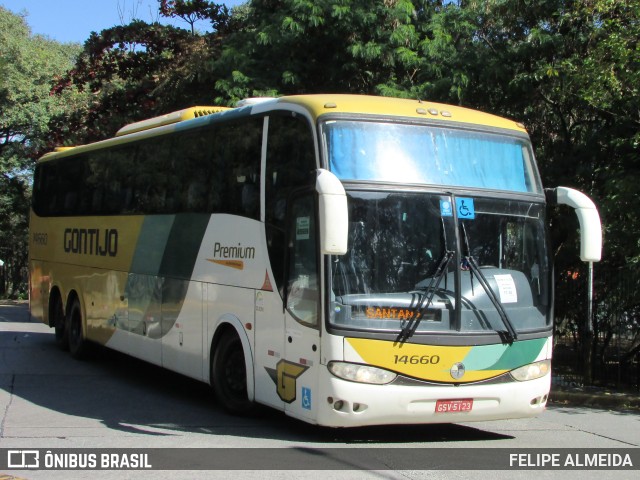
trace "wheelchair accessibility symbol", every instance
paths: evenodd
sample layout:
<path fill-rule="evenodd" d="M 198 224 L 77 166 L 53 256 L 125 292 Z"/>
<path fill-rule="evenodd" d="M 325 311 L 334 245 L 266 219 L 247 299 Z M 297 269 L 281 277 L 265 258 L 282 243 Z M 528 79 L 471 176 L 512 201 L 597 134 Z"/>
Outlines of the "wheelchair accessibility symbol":
<path fill-rule="evenodd" d="M 456 198 L 456 206 L 457 214 L 459 219 L 475 219 L 475 213 L 474 202 L 473 198 Z"/>
<path fill-rule="evenodd" d="M 304 409 L 311 410 L 312 400 L 312 396 L 311 389 L 310 389 L 306 387 L 302 387 L 302 397 L 301 402 L 303 410 Z"/>

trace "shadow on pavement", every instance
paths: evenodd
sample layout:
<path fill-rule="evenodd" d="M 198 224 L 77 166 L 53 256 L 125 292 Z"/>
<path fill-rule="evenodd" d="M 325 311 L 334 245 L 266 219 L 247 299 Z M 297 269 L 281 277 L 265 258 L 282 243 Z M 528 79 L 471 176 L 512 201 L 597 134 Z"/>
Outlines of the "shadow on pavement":
<path fill-rule="evenodd" d="M 187 432 L 226 436 L 291 441 L 317 442 L 322 444 L 433 443 L 464 441 L 485 441 L 509 439 L 514 437 L 463 425 L 450 424 L 420 425 L 399 425 L 345 429 L 336 429 L 313 426 L 288 417 L 280 412 L 265 408 L 258 415 L 249 418 L 231 416 L 215 403 L 215 398 L 207 385 L 123 354 L 97 346 L 88 361 L 76 361 L 56 346 L 53 331 L 43 330 L 41 324 L 25 325 L 30 322 L 27 316 L 22 327 L 20 323 L 0 324 L 0 388 L 9 393 L 13 402 L 22 399 L 36 406 L 52 411 L 51 415 L 63 414 L 55 422 L 65 423 L 65 415 L 76 417 L 81 427 L 98 427 L 92 419 L 109 429 L 152 436 L 172 436 L 174 432 Z M 0 306 L 0 317 L 6 316 L 8 306 Z M 21 428 L 8 421 L 4 428 Z"/>

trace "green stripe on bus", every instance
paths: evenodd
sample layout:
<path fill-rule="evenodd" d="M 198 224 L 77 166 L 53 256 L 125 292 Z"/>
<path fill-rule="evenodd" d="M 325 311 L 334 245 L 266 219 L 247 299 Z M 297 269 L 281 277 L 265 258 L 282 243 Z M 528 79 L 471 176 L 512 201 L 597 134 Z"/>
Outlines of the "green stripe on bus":
<path fill-rule="evenodd" d="M 211 216 L 207 214 L 182 214 L 175 217 L 166 245 L 159 272 L 159 276 L 189 280 L 191 279 L 193 271 L 202 242 L 205 233 Z"/>
<path fill-rule="evenodd" d="M 538 357 L 548 338 L 540 338 L 538 339 L 516 342 L 510 345 L 496 363 L 491 369 L 501 370 L 500 369 L 508 370 L 531 363 Z"/>
<path fill-rule="evenodd" d="M 538 356 L 541 350 L 544 346 L 547 338 L 542 338 L 533 340 L 519 341 L 509 345 L 502 344 L 496 345 L 477 346 L 473 347 L 463 361 L 468 369 L 473 370 L 509 370 L 533 362 Z"/>
<path fill-rule="evenodd" d="M 170 235 L 176 215 L 149 215 L 145 216 L 132 261 L 130 272 L 138 274 L 158 275 L 160 268 L 161 262 L 165 254 L 168 239 Z"/>

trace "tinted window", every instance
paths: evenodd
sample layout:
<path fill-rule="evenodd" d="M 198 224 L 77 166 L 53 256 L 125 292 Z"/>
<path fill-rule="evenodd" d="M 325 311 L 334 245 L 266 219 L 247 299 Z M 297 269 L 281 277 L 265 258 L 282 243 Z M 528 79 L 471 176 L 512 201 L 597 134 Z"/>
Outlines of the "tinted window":
<path fill-rule="evenodd" d="M 35 175 L 33 204 L 36 214 L 46 216 L 137 214 L 171 214 L 185 212 L 208 213 L 231 213 L 259 219 L 259 179 L 263 118 L 249 118 L 242 122 L 218 124 L 127 144 L 110 149 L 90 152 L 76 157 L 69 157 L 39 164 Z"/>
<path fill-rule="evenodd" d="M 325 140 L 329 155 L 330 169 L 341 179 L 457 186 L 522 192 L 541 193 L 541 189 L 528 140 L 522 137 L 441 127 L 375 122 L 351 121 L 329 121 L 324 126 Z"/>

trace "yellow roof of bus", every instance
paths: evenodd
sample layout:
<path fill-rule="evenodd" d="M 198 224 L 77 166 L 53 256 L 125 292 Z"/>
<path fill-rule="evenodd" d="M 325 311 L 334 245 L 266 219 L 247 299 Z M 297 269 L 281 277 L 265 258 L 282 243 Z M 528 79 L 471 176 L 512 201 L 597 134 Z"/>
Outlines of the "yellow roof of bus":
<path fill-rule="evenodd" d="M 526 131 L 523 125 L 514 121 L 490 114 L 466 108 L 427 101 L 358 95 L 323 94 L 319 95 L 305 95 L 282 97 L 277 102 L 286 102 L 298 104 L 305 107 L 316 119 L 324 114 L 337 113 L 346 113 L 391 116 L 420 119 L 428 118 L 458 123 L 472 124 L 482 126 L 508 129 L 522 132 Z"/>
<path fill-rule="evenodd" d="M 336 114 L 371 115 L 371 116 L 409 118 L 456 123 L 511 130 L 526 133 L 524 126 L 517 122 L 494 115 L 466 108 L 427 101 L 360 95 L 329 94 L 287 96 L 271 99 L 262 99 L 255 103 L 248 103 L 252 108 L 264 104 L 264 111 L 270 111 L 273 104 L 295 104 L 307 110 L 313 118 L 317 119 L 323 115 Z M 187 109 L 127 125 L 113 138 L 87 145 L 78 146 L 80 151 L 91 150 L 105 144 L 123 143 L 141 135 L 146 137 L 156 127 L 174 125 L 190 119 L 233 109 L 222 107 L 192 107 Z M 44 155 L 40 160 L 48 160 L 71 153 L 70 150 L 77 150 L 73 147 L 63 147 Z"/>

